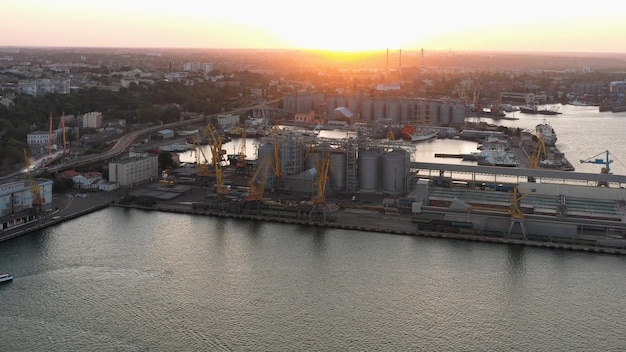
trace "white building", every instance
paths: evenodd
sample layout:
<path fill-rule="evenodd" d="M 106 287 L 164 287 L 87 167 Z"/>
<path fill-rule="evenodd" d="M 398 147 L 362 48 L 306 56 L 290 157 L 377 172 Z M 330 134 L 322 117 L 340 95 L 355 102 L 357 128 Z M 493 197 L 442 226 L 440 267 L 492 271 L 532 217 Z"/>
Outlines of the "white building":
<path fill-rule="evenodd" d="M 101 128 L 102 126 L 102 113 L 100 112 L 91 112 L 83 115 L 82 120 L 83 128 Z"/>
<path fill-rule="evenodd" d="M 159 177 L 158 168 L 158 156 L 148 156 L 150 157 L 138 158 L 129 158 L 120 160 L 116 162 L 109 163 L 109 181 L 117 183 L 121 186 L 131 186 L 140 183 L 157 179 Z"/>

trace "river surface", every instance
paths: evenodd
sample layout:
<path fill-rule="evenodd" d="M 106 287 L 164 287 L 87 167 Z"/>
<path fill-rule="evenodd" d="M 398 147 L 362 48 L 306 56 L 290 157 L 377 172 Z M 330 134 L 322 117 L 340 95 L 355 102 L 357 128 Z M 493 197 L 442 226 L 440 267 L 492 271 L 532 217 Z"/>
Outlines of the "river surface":
<path fill-rule="evenodd" d="M 626 344 L 626 257 L 543 249 L 268 223 L 113 208 L 109 208 L 43 230 L 0 243 L 0 269 L 13 272 L 15 281 L 0 285 L 0 322 L 1 350 L 10 351 L 452 351 L 623 351 Z M 578 107 L 564 107 L 566 114 L 545 118 L 556 128 L 559 146 L 573 162 L 609 149 L 617 160 L 626 160 L 621 140 L 626 124 L 626 115 L 593 113 L 592 107 L 577 116 Z M 507 121 L 513 127 L 532 128 L 544 118 L 518 113 L 519 121 Z M 440 144 L 451 149 L 437 152 L 455 153 L 462 144 Z M 598 171 L 601 165 L 575 165 L 589 167 L 589 172 Z M 623 166 L 617 161 L 612 166 L 616 170 Z"/>

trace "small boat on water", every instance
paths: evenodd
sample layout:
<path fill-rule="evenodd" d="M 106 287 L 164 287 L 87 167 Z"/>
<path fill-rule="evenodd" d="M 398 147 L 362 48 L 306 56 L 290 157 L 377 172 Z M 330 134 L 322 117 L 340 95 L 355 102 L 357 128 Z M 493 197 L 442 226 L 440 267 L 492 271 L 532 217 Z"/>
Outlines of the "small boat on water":
<path fill-rule="evenodd" d="M 540 109 L 538 108 L 538 104 L 535 102 L 536 103 L 532 106 L 522 106 L 520 107 L 520 111 L 521 113 L 530 114 L 551 115 L 557 115 L 562 114 L 561 112 L 557 110 L 559 108 L 555 107 L 548 109 Z"/>
<path fill-rule="evenodd" d="M 13 279 L 13 277 L 11 273 L 4 272 L 0 272 L 0 283 L 5 282 L 12 281 Z"/>

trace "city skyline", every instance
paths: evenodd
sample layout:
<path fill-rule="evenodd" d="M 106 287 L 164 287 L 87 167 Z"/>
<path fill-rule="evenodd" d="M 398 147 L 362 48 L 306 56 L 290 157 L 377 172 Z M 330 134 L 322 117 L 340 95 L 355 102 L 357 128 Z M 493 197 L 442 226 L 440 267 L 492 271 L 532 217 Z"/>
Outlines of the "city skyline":
<path fill-rule="evenodd" d="M 1 46 L 106 47 L 182 48 L 206 48 L 317 49 L 337 51 L 354 51 L 387 48 L 414 50 L 424 48 L 434 50 L 591 52 L 626 53 L 626 43 L 621 38 L 626 31 L 626 25 L 620 16 L 626 12 L 626 4 L 612 0 L 595 7 L 565 6 L 561 3 L 541 2 L 534 0 L 509 5 L 495 1 L 465 2 L 453 1 L 424 4 L 402 2 L 393 0 L 374 6 L 353 1 L 337 2 L 323 0 L 303 6 L 272 0 L 261 2 L 246 1 L 230 2 L 123 2 L 119 0 L 104 2 L 25 0 L 5 8 L 0 18 Z"/>

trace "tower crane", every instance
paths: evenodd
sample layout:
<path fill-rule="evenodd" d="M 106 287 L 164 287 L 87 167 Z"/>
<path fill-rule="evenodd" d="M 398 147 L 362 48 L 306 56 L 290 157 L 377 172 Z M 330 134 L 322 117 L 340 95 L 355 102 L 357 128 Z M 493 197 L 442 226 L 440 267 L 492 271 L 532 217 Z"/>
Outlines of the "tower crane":
<path fill-rule="evenodd" d="M 35 180 L 31 168 L 30 159 L 26 149 L 23 150 L 25 161 L 27 174 L 28 174 L 29 183 L 32 195 L 32 209 L 35 214 L 39 214 L 45 201 L 41 193 L 41 189 L 39 185 Z"/>
<path fill-rule="evenodd" d="M 610 157 L 610 152 L 607 150 L 604 152 L 583 160 L 580 160 L 580 163 L 602 164 L 606 166 L 601 168 L 601 174 L 610 174 L 610 164 L 614 161 Z M 608 183 L 604 181 L 599 181 L 597 186 L 604 186 L 608 187 Z M 604 158 L 605 159 L 599 158 L 602 154 L 606 154 Z"/>

